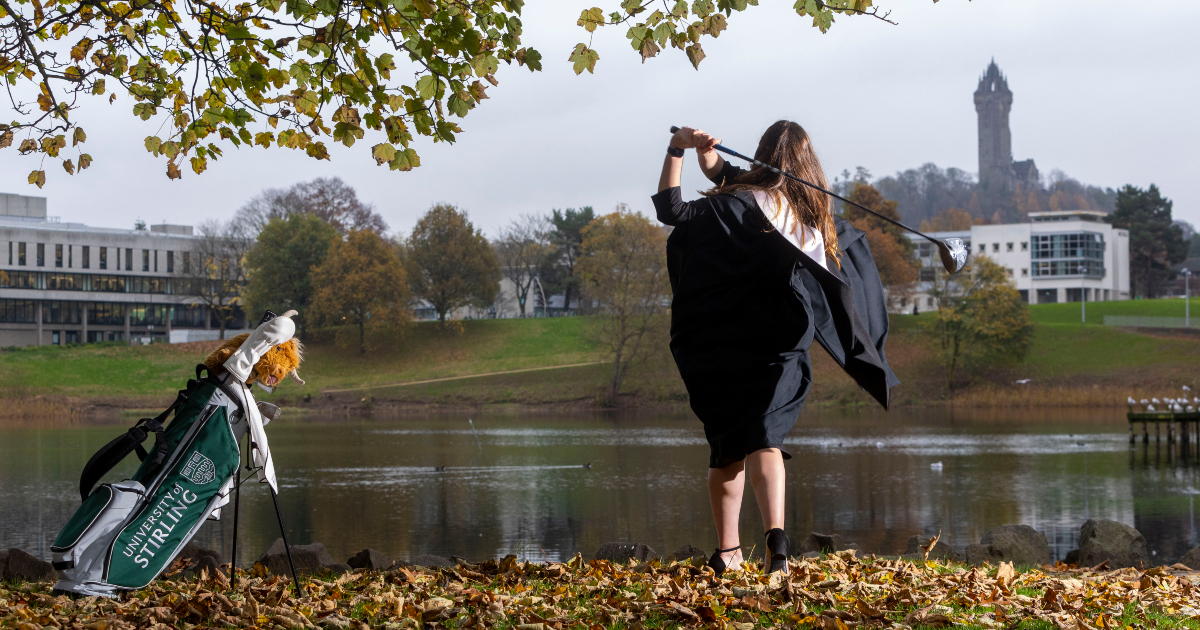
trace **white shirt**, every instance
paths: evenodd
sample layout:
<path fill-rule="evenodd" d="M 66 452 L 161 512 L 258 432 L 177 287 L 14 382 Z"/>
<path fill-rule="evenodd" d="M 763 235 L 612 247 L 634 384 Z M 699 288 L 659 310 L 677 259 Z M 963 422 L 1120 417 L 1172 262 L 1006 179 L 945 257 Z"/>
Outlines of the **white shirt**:
<path fill-rule="evenodd" d="M 822 233 L 813 227 L 806 224 L 799 223 L 790 209 L 787 200 L 781 196 L 779 200 L 783 207 L 777 208 L 774 195 L 761 191 L 756 190 L 753 194 L 757 203 L 774 227 L 790 243 L 799 250 L 828 270 Z"/>

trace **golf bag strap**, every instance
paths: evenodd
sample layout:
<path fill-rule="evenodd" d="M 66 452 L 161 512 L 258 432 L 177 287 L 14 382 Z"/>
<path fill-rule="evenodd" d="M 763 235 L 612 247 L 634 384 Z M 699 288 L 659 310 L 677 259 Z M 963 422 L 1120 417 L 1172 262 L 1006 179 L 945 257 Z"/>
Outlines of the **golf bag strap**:
<path fill-rule="evenodd" d="M 165 461 L 169 451 L 169 445 L 166 439 L 163 423 L 169 415 L 187 399 L 187 391 L 180 391 L 174 403 L 163 412 L 154 418 L 143 418 L 125 433 L 112 440 L 93 455 L 83 469 L 80 479 L 80 490 L 81 500 L 86 500 L 97 483 L 110 471 L 130 454 L 136 451 L 141 461 L 151 456 L 142 445 L 151 432 L 155 433 L 155 441 L 153 467 L 158 468 Z"/>

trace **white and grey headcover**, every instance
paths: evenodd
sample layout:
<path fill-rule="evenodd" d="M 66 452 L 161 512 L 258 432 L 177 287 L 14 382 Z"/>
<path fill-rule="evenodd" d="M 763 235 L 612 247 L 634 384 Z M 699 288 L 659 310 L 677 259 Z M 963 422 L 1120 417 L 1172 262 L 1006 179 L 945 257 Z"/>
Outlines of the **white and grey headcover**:
<path fill-rule="evenodd" d="M 258 481 L 267 483 L 278 493 L 278 487 L 268 441 L 264 428 L 265 424 L 251 390 L 245 383 L 259 359 L 272 348 L 288 341 L 295 335 L 295 324 L 290 318 L 298 312 L 291 310 L 259 325 L 223 365 L 231 374 L 236 394 L 241 396 L 251 438 L 251 453 L 254 465 L 258 470 Z"/>

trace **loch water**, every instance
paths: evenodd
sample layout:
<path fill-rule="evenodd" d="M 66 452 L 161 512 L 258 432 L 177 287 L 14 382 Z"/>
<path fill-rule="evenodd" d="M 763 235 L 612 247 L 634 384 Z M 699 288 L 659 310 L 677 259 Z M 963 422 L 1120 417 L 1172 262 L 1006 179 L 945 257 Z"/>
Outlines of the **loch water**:
<path fill-rule="evenodd" d="M 689 414 L 485 412 L 413 417 L 324 417 L 314 414 L 285 416 L 267 428 L 281 485 L 280 504 L 292 543 L 323 542 L 338 562 L 369 546 L 401 560 L 427 553 L 478 560 L 514 553 L 531 560 L 565 559 L 579 552 L 589 557 L 603 541 L 637 541 L 666 553 L 688 543 L 710 550 L 716 542 L 705 486 L 708 452 L 700 423 Z M 840 534 L 866 553 L 899 554 L 912 534 L 937 535 L 961 552 L 990 529 L 1005 523 L 1026 523 L 1045 534 L 1057 559 L 1076 545 L 1080 525 L 1089 518 L 1108 518 L 1134 526 L 1145 535 L 1154 562 L 1171 563 L 1198 542 L 1195 499 L 1200 483 L 1194 443 L 1191 453 L 1153 441 L 1131 445 L 1124 410 L 834 409 L 805 409 L 785 445 L 793 457 L 787 464 L 787 530 L 795 541 L 814 531 Z M 133 421 L 128 419 L 68 424 L 53 419 L 13 421 L 0 426 L 0 550 L 18 546 L 48 560 L 51 541 L 79 504 L 78 475 L 89 456 Z M 243 485 L 238 562 L 247 565 L 278 537 L 278 527 L 266 487 L 253 481 Z M 229 556 L 232 540 L 232 519 L 204 524 L 196 541 Z M 748 487 L 742 517 L 742 544 L 762 549 L 762 527 L 752 493 Z M 110 477 L 132 474 L 133 456 Z"/>

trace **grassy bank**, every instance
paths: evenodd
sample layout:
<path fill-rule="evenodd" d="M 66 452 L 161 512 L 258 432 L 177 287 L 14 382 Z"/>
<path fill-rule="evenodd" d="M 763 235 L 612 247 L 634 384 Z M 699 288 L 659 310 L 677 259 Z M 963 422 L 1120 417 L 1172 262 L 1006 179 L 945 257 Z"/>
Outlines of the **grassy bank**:
<path fill-rule="evenodd" d="M 1003 564 L 997 568 L 855 557 L 851 551 L 819 559 L 791 560 L 790 575 L 763 575 L 760 564 L 747 563 L 748 571 L 728 571 L 719 579 L 700 561 L 628 564 L 584 560 L 578 556 L 566 563 L 527 564 L 513 557 L 443 569 L 403 568 L 304 578 L 300 594 L 285 577 L 242 578 L 235 587 L 220 573 L 194 581 L 176 579 L 156 582 L 117 601 L 49 596 L 50 583 L 0 588 L 0 626 L 25 630 L 37 628 L 238 628 L 339 630 L 447 628 L 539 630 L 576 630 L 686 628 L 749 630 L 756 628 L 905 628 L 911 630 L 951 627 L 1014 630 L 1196 628 L 1200 598 L 1189 574 L 1172 575 L 1166 570 L 1073 571 L 1061 566 L 1025 569 Z"/>
<path fill-rule="evenodd" d="M 589 318 L 466 321 L 461 335 L 445 335 L 432 323 L 416 323 L 403 331 L 377 335 L 367 355 L 339 346 L 329 334 L 309 339 L 302 373 L 307 385 L 286 381 L 277 394 L 262 396 L 290 406 L 351 410 L 438 405 L 595 405 L 611 373 L 602 350 L 589 340 Z M 920 323 L 929 316 L 895 315 L 887 348 L 889 360 L 903 383 L 893 391 L 893 404 L 912 405 L 949 402 L 966 405 L 1011 406 L 1119 405 L 1127 397 L 1174 395 L 1184 383 L 1195 388 L 1200 364 L 1200 338 L 1170 331 L 1143 332 L 1066 322 L 1072 304 L 1036 305 L 1030 310 L 1038 324 L 1031 352 L 1024 362 L 985 366 L 972 374 L 963 371 L 953 392 L 948 392 L 944 372 Z M 0 352 L 0 415 L 45 414 L 47 405 L 59 404 L 77 413 L 80 407 L 103 408 L 158 407 L 194 373 L 194 367 L 218 342 L 130 347 L 116 345 L 32 348 Z M 622 404 L 686 406 L 687 395 L 662 338 L 655 344 L 659 351 L 628 375 Z M 815 381 L 809 404 L 868 404 L 867 396 L 816 346 L 813 355 Z M 1171 300 L 1089 304 L 1089 313 L 1120 308 L 1125 313 L 1145 314 L 1132 306 L 1147 305 L 1169 313 Z"/>

